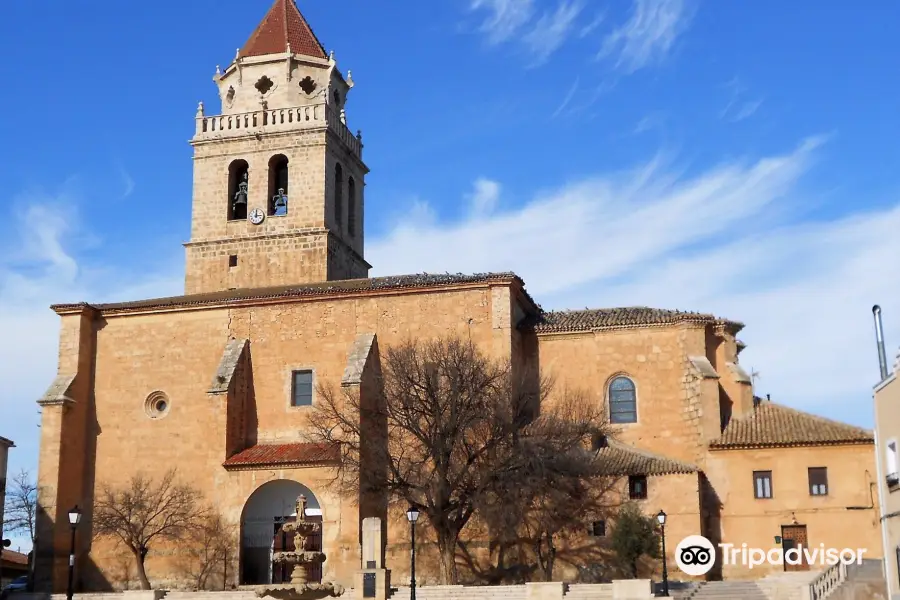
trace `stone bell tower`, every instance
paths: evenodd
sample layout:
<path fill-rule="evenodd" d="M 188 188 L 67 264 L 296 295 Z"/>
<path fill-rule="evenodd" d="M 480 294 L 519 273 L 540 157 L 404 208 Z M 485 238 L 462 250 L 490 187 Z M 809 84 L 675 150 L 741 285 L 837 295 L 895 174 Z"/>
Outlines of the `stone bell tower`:
<path fill-rule="evenodd" d="M 348 130 L 345 104 L 353 84 L 349 70 L 346 77 L 338 70 L 333 53 L 327 54 L 293 0 L 277 0 L 230 65 L 223 70 L 217 66 L 214 78 L 221 100 L 221 111 L 210 116 L 201 102 L 196 115 L 196 131 L 191 143 L 194 149 L 194 177 L 191 240 L 186 243 L 186 294 L 221 291 L 230 289 L 288 285 L 367 277 L 370 266 L 364 259 L 364 178 L 368 171 L 362 160 L 362 135 Z"/>

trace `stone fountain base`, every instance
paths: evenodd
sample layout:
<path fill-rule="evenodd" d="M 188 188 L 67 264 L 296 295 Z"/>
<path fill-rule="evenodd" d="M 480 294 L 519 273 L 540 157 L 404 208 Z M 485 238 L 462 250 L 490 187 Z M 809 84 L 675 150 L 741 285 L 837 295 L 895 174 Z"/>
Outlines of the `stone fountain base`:
<path fill-rule="evenodd" d="M 278 584 L 251 586 L 242 586 L 242 588 L 252 589 L 257 597 L 272 597 L 278 600 L 319 600 L 325 598 L 341 596 L 345 590 L 341 585 L 330 583 L 313 583 L 304 585 L 286 584 Z"/>

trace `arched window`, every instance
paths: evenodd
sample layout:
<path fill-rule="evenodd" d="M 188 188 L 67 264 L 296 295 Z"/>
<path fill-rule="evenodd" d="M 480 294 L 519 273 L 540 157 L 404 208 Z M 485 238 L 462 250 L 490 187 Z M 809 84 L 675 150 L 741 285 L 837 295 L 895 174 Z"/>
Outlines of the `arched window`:
<path fill-rule="evenodd" d="M 269 216 L 282 216 L 287 214 L 288 208 L 289 181 L 288 172 L 288 160 L 286 156 L 278 154 L 272 157 L 269 162 L 268 183 L 268 195 L 269 201 L 268 212 Z"/>
<path fill-rule="evenodd" d="M 249 166 L 247 162 L 239 159 L 232 162 L 229 166 L 229 177 L 227 207 L 227 216 L 228 220 L 242 220 L 247 218 L 248 189 L 249 181 Z"/>
<path fill-rule="evenodd" d="M 340 163 L 336 163 L 335 169 L 334 192 L 334 214 L 336 225 L 339 231 L 343 231 L 343 170 Z"/>
<path fill-rule="evenodd" d="M 634 383 L 630 378 L 623 376 L 618 376 L 611 381 L 608 389 L 608 393 L 610 416 L 610 422 L 614 424 L 631 423 L 637 423 L 636 404 L 636 388 Z"/>
<path fill-rule="evenodd" d="M 355 236 L 356 228 L 356 211 L 357 201 L 355 180 L 351 175 L 348 180 L 348 225 L 347 223 L 348 232 L 351 237 Z"/>

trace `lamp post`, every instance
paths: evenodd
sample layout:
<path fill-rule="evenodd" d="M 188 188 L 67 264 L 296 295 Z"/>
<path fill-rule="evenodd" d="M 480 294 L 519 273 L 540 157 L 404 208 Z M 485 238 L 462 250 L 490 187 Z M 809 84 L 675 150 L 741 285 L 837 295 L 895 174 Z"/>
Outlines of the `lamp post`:
<path fill-rule="evenodd" d="M 662 553 L 663 565 L 663 597 L 669 597 L 669 592 L 667 568 L 667 561 L 665 539 L 665 526 L 667 515 L 663 510 L 661 510 L 657 515 L 657 520 L 660 526 L 661 530 Z"/>
<path fill-rule="evenodd" d="M 68 512 L 68 517 L 71 529 L 71 539 L 69 560 L 67 594 L 67 600 L 72 600 L 74 592 L 73 586 L 74 580 L 75 550 L 75 538 L 76 530 L 80 522 L 82 516 L 82 512 L 77 505 Z"/>
<path fill-rule="evenodd" d="M 411 526 L 411 573 L 410 596 L 410 600 L 416 600 L 415 561 L 415 526 L 419 516 L 419 511 L 415 507 L 410 506 L 406 513 Z"/>

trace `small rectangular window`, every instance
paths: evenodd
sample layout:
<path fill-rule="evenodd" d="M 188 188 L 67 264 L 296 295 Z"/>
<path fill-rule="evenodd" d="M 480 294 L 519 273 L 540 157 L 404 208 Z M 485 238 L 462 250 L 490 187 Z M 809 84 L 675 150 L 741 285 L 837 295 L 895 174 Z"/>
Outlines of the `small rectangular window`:
<path fill-rule="evenodd" d="M 754 497 L 758 499 L 770 499 L 773 497 L 772 488 L 772 471 L 756 471 L 753 473 L 754 481 Z"/>
<path fill-rule="evenodd" d="M 238 263 L 238 256 L 236 255 L 230 255 L 229 258 L 229 267 L 236 267 Z"/>
<path fill-rule="evenodd" d="M 827 468 L 823 467 L 808 468 L 808 475 L 810 495 L 817 496 L 823 496 L 828 494 L 827 473 Z"/>
<path fill-rule="evenodd" d="M 630 499 L 638 500 L 647 499 L 647 478 L 643 475 L 634 475 L 629 477 L 629 495 Z"/>
<path fill-rule="evenodd" d="M 300 370 L 293 372 L 292 379 L 292 406 L 308 406 L 312 405 L 313 386 L 313 370 Z"/>
<path fill-rule="evenodd" d="M 600 521 L 595 521 L 590 524 L 589 535 L 593 537 L 606 537 L 606 524 L 605 520 L 598 520 Z"/>

